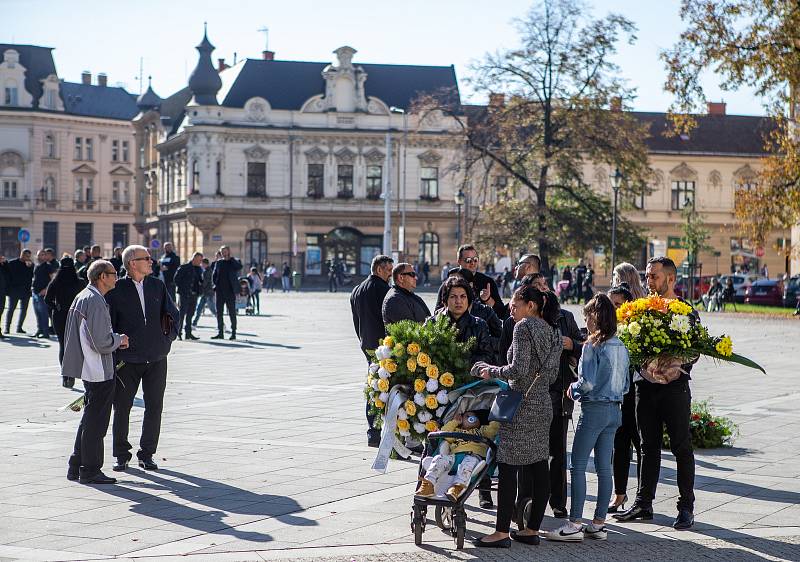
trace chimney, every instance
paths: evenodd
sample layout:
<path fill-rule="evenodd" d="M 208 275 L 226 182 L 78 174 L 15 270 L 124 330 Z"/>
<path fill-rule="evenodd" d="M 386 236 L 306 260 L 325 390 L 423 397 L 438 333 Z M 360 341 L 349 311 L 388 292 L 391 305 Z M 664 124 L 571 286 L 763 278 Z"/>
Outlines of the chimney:
<path fill-rule="evenodd" d="M 722 116 L 726 115 L 726 102 L 707 102 L 707 111 L 708 115 L 713 115 Z"/>
<path fill-rule="evenodd" d="M 505 94 L 501 93 L 490 93 L 489 98 L 489 106 L 493 108 L 504 107 L 505 103 Z"/>
<path fill-rule="evenodd" d="M 218 69 L 217 67 L 218 72 L 222 72 L 222 71 L 227 69 L 231 67 L 225 63 L 225 58 L 218 58 Z"/>
<path fill-rule="evenodd" d="M 618 96 L 616 96 L 611 98 L 610 103 L 610 108 L 612 112 L 621 112 L 622 110 L 622 98 Z"/>
<path fill-rule="evenodd" d="M 82 84 L 87 85 L 91 85 L 91 72 L 89 71 L 83 71 L 81 75 Z"/>
<path fill-rule="evenodd" d="M 271 61 L 274 60 L 275 52 L 273 51 L 267 50 L 263 50 L 262 53 L 263 60 Z"/>
<path fill-rule="evenodd" d="M 106 87 L 107 85 L 107 75 L 104 73 L 99 73 L 97 76 L 97 85 L 101 87 Z"/>

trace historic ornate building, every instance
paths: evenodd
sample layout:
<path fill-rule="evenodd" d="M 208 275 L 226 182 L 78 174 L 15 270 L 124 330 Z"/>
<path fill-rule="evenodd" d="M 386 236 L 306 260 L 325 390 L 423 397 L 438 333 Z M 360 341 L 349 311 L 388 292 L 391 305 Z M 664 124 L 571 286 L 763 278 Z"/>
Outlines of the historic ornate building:
<path fill-rule="evenodd" d="M 0 253 L 13 257 L 19 252 L 18 234 L 21 228 L 31 232 L 31 240 L 26 244 L 34 248 L 51 247 L 60 252 L 72 252 L 78 247 L 95 243 L 101 244 L 109 255 L 113 245 L 133 242 L 132 225 L 134 217 L 134 135 L 130 120 L 137 114 L 135 98 L 121 88 L 107 86 L 107 76 L 99 74 L 94 84 L 89 73 L 83 73 L 81 84 L 61 81 L 57 75 L 51 49 L 37 46 L 0 44 L 0 214 Z"/>
<path fill-rule="evenodd" d="M 289 261 L 305 275 L 326 274 L 328 260 L 341 259 L 352 274 L 367 274 L 370 260 L 383 246 L 384 206 L 382 195 L 388 179 L 391 184 L 393 249 L 436 266 L 450 258 L 456 242 L 459 140 L 455 122 L 433 113 L 422 119 L 409 111 L 416 98 L 425 93 L 459 96 L 453 67 L 405 66 L 354 63 L 355 50 L 346 46 L 335 50 L 336 60 L 332 64 L 275 60 L 272 52 L 265 51 L 263 59 L 245 59 L 228 68 L 221 59 L 217 69 L 210 60 L 214 48 L 205 36 L 198 46 L 199 60 L 186 88 L 163 100 L 150 90 L 138 101 L 142 111 L 134 120 L 140 158 L 136 182 L 143 199 L 137 224 L 147 240 L 172 241 L 183 256 L 194 250 L 210 252 L 226 243 L 246 264 Z"/>

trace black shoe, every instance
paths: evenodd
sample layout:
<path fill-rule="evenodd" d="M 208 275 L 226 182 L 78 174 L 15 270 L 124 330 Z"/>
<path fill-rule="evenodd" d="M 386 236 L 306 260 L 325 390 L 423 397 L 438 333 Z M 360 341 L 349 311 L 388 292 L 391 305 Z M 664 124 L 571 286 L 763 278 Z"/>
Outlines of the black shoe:
<path fill-rule="evenodd" d="M 609 505 L 607 512 L 612 514 L 621 512 L 625 510 L 625 504 L 628 500 L 627 494 L 625 494 L 623 500 L 620 505 Z"/>
<path fill-rule="evenodd" d="M 6 339 L 6 337 L 2 332 L 1 330 L 0 332 L 0 339 Z"/>
<path fill-rule="evenodd" d="M 129 465 L 129 461 L 121 459 L 122 458 L 117 458 L 116 463 L 113 465 L 112 470 L 118 472 L 123 472 L 127 470 Z"/>
<path fill-rule="evenodd" d="M 653 520 L 653 514 L 652 507 L 643 507 L 635 503 L 634 503 L 631 508 L 624 512 L 616 514 L 612 516 L 618 521 L 623 522 L 638 520 Z"/>
<path fill-rule="evenodd" d="M 66 476 L 68 481 L 78 481 L 79 479 L 79 469 L 77 468 L 70 467 L 67 472 L 67 476 Z"/>
<path fill-rule="evenodd" d="M 199 340 L 200 338 L 196 336 L 195 337 L 192 333 L 188 333 L 185 337 L 186 340 Z"/>
<path fill-rule="evenodd" d="M 224 339 L 224 335 L 223 333 L 219 333 L 214 336 L 213 336 L 209 339 Z"/>
<path fill-rule="evenodd" d="M 67 377 L 65 376 L 63 377 L 62 378 L 62 386 L 65 388 L 73 388 L 75 383 L 75 379 L 71 377 Z"/>
<path fill-rule="evenodd" d="M 27 334 L 27 332 L 23 329 L 20 326 L 16 331 L 17 334 Z M 7 332 L 10 330 L 6 330 Z"/>
<path fill-rule="evenodd" d="M 565 519 L 568 517 L 568 513 L 566 509 L 564 508 L 554 508 L 552 509 L 553 513 L 553 517 L 559 519 Z"/>
<path fill-rule="evenodd" d="M 481 538 L 474 541 L 473 543 L 476 547 L 491 548 L 511 548 L 511 539 L 507 538 L 501 539 L 496 541 L 486 542 Z"/>
<path fill-rule="evenodd" d="M 177 337 L 178 337 L 179 340 L 182 340 L 183 338 L 181 334 L 179 333 Z"/>
<path fill-rule="evenodd" d="M 233 341 L 236 340 L 236 334 L 234 331 L 229 338 L 229 340 Z"/>
<path fill-rule="evenodd" d="M 140 468 L 149 471 L 153 471 L 158 470 L 157 464 L 153 461 L 152 457 L 144 459 L 139 459 L 138 463 Z"/>
<path fill-rule="evenodd" d="M 540 539 L 539 535 L 520 535 L 517 531 L 511 530 L 510 535 L 511 539 L 523 543 L 531 545 L 540 545 Z"/>
<path fill-rule="evenodd" d="M 489 509 L 494 507 L 493 499 L 489 490 L 479 490 L 479 506 L 485 509 Z"/>
<path fill-rule="evenodd" d="M 109 477 L 102 473 L 103 472 L 99 472 L 94 475 L 86 477 L 84 476 L 79 476 L 79 482 L 82 484 L 114 484 L 118 481 L 115 478 Z"/>
<path fill-rule="evenodd" d="M 688 509 L 680 509 L 678 515 L 673 524 L 673 528 L 677 530 L 681 530 L 690 529 L 694 523 L 694 519 L 693 512 Z"/>

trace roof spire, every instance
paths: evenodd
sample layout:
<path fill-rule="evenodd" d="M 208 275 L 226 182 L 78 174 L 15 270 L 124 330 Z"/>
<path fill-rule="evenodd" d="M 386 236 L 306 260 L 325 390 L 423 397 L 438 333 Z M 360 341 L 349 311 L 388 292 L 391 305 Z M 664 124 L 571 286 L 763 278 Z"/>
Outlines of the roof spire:
<path fill-rule="evenodd" d="M 211 58 L 211 54 L 215 48 L 208 39 L 207 34 L 207 24 L 204 22 L 204 35 L 202 41 L 196 48 L 199 54 L 198 62 L 189 79 L 189 87 L 193 94 L 193 98 L 192 102 L 197 105 L 218 105 L 216 97 L 217 92 L 221 89 L 222 83 L 217 71 L 214 67 Z"/>
<path fill-rule="evenodd" d="M 159 108 L 162 100 L 154 91 L 152 88 L 152 76 L 148 76 L 148 89 L 138 97 L 136 102 L 138 108 L 144 112 L 153 109 Z"/>

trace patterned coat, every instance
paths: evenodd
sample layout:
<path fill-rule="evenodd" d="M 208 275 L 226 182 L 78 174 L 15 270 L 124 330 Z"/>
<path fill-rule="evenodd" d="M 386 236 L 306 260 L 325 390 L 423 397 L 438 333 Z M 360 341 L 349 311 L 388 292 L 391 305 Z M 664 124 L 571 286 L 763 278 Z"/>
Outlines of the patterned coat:
<path fill-rule="evenodd" d="M 554 411 L 548 389 L 558 376 L 560 359 L 563 345 L 560 332 L 539 318 L 526 318 L 514 326 L 512 347 L 508 351 L 508 366 L 490 368 L 490 376 L 507 381 L 511 389 L 523 392 L 523 399 L 512 422 L 507 424 L 501 424 L 498 461 L 510 465 L 529 465 L 549 458 L 549 431 Z"/>

